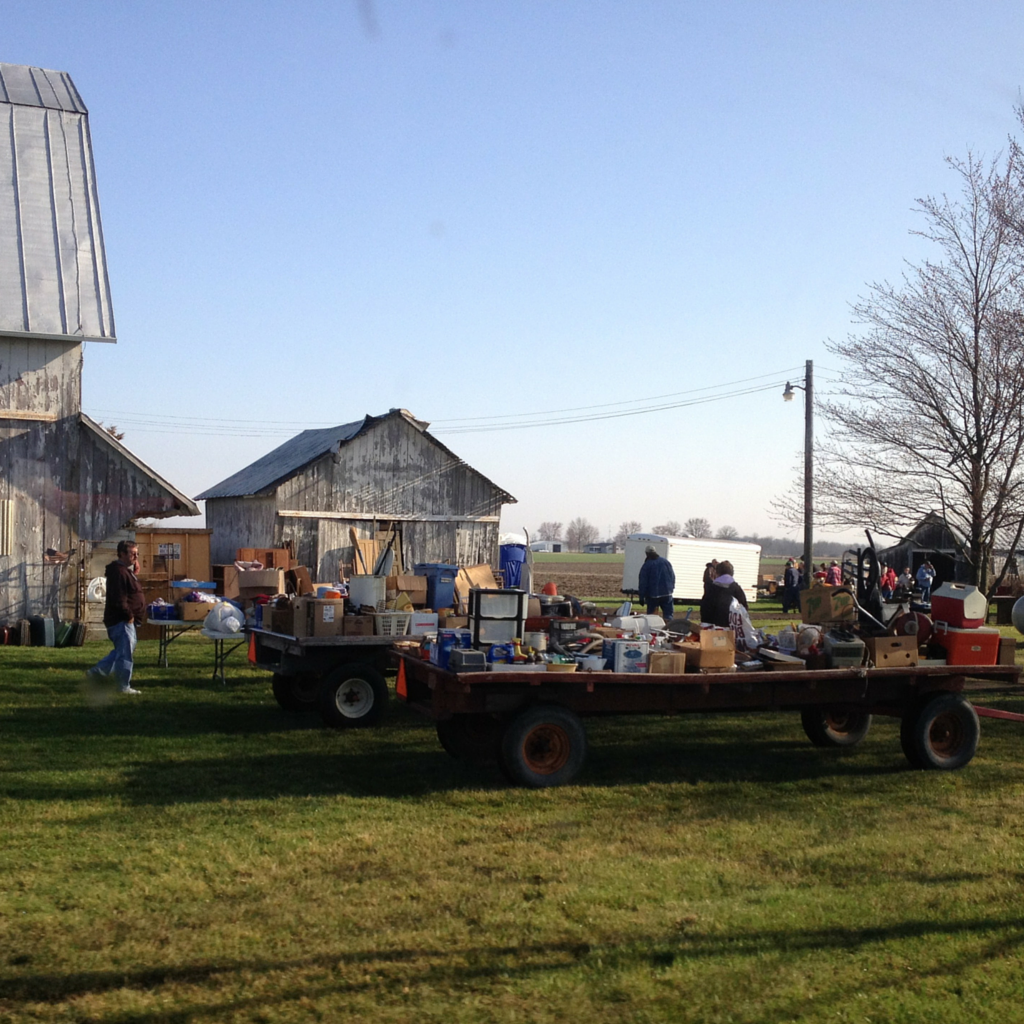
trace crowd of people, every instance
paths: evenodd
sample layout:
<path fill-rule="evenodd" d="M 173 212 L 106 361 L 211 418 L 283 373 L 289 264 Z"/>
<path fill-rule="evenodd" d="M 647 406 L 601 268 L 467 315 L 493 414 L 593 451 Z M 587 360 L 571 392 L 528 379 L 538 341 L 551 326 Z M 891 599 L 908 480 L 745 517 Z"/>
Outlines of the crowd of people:
<path fill-rule="evenodd" d="M 920 592 L 918 600 L 923 603 L 929 603 L 936 572 L 931 562 L 926 558 L 914 575 L 908 565 L 898 576 L 893 565 L 882 564 L 879 582 L 879 589 L 883 600 L 905 599 L 914 594 L 915 588 Z M 804 576 L 804 563 L 793 558 L 788 558 L 784 572 L 782 591 L 782 613 L 800 612 L 800 593 Z M 836 559 L 829 564 L 821 562 L 816 569 L 812 563 L 812 579 L 814 583 L 830 586 L 839 586 L 853 581 L 844 580 L 841 566 Z"/>

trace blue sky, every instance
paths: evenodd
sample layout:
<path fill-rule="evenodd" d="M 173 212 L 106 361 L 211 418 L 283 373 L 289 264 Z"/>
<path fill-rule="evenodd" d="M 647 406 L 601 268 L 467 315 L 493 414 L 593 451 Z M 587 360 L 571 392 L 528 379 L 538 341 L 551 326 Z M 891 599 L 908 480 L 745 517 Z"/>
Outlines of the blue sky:
<path fill-rule="evenodd" d="M 823 346 L 851 330 L 849 306 L 871 281 L 897 278 L 904 262 L 929 252 L 915 236 L 914 198 L 957 187 L 944 156 L 1004 150 L 1021 89 L 1024 9 L 1012 3 L 488 2 L 93 2 L 5 4 L 0 60 L 69 71 L 89 109 L 119 344 L 87 346 L 83 398 L 85 411 L 126 431 L 125 443 L 186 493 L 197 494 L 299 431 L 406 406 L 468 462 L 519 498 L 502 520 L 509 530 L 584 515 L 601 529 L 699 516 L 741 531 L 797 535 L 770 519 L 769 500 L 796 484 L 803 434 L 800 403 L 782 404 L 781 387 L 705 404 L 582 423 L 550 423 L 558 409 L 623 410 L 678 403 L 698 389 L 738 390 L 733 382 L 780 383 L 814 358 L 821 388 L 844 370 Z M 501 424 L 487 416 L 545 425 L 460 433 L 457 427 Z"/>

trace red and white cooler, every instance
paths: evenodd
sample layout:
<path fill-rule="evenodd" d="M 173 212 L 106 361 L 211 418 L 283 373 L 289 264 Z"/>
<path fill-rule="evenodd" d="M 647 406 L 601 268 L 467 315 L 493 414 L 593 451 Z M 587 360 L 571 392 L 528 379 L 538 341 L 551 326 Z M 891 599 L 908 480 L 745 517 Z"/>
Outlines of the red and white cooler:
<path fill-rule="evenodd" d="M 954 628 L 963 629 L 970 629 L 982 626 L 987 618 L 988 604 L 985 594 L 976 587 L 971 585 L 951 583 L 944 583 L 931 593 L 931 617 L 935 623 L 943 622 Z"/>
<path fill-rule="evenodd" d="M 936 622 L 931 642 L 945 649 L 947 656 L 947 664 L 963 666 L 994 665 L 999 663 L 1000 635 L 998 628 L 958 628 L 950 626 L 943 622 Z"/>

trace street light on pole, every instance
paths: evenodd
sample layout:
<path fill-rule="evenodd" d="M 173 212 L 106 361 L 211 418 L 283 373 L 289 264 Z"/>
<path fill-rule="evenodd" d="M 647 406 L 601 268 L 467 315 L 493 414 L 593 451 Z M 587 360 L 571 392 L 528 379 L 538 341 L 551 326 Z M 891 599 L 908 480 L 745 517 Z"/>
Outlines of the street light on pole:
<path fill-rule="evenodd" d="M 805 366 L 805 376 L 803 385 L 797 384 L 793 386 L 788 380 L 783 394 L 784 401 L 792 401 L 795 395 L 794 388 L 805 391 L 805 433 L 804 456 L 804 531 L 803 554 L 804 570 L 801 582 L 801 588 L 807 588 L 813 573 L 812 555 L 813 533 L 813 360 L 807 360 Z"/>

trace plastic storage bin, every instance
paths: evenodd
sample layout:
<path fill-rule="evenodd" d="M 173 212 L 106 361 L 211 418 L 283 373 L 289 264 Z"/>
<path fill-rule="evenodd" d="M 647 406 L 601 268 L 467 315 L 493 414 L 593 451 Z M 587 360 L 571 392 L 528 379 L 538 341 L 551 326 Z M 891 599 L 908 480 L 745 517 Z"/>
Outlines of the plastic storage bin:
<path fill-rule="evenodd" d="M 378 612 L 384 611 L 386 596 L 386 578 L 382 576 L 366 575 L 352 575 L 349 580 L 348 586 L 349 592 L 349 604 L 358 612 L 361 607 L 365 606 L 373 608 Z"/>
<path fill-rule="evenodd" d="M 521 590 L 490 590 L 474 589 L 469 592 L 469 614 L 474 646 L 507 643 L 524 635 L 528 593 Z"/>
<path fill-rule="evenodd" d="M 436 610 L 453 607 L 455 602 L 454 587 L 455 579 L 458 573 L 458 566 L 440 563 L 419 563 L 414 566 L 414 575 L 425 577 L 427 581 L 427 604 L 431 609 Z"/>

